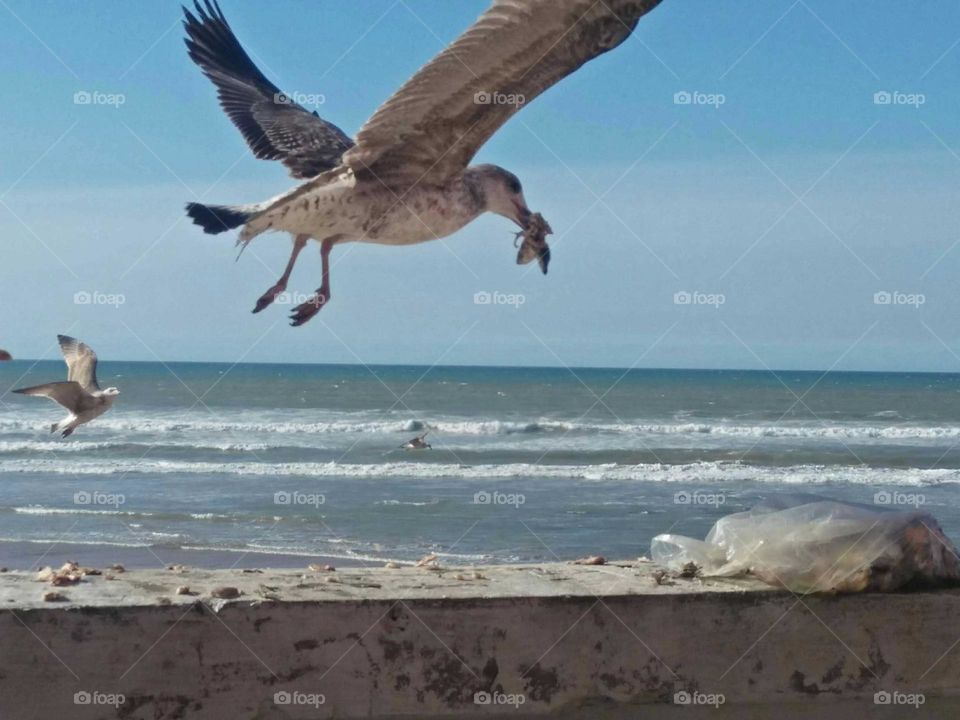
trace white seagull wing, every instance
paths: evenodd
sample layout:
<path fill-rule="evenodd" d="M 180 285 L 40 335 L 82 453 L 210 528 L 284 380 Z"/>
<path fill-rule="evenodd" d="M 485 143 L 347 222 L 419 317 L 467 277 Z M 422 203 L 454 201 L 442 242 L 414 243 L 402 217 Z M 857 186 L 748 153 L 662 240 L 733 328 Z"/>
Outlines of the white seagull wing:
<path fill-rule="evenodd" d="M 73 414 L 79 414 L 88 408 L 90 396 L 78 382 L 68 381 L 64 382 L 55 382 L 12 391 L 24 395 L 45 397 L 50 399 L 62 406 Z"/>
<path fill-rule="evenodd" d="M 344 163 L 359 175 L 379 180 L 399 193 L 418 183 L 439 184 L 464 170 L 479 148 L 519 109 L 591 59 L 621 44 L 630 34 L 642 16 L 659 4 L 660 0 L 497 0 L 467 31 L 420 70 L 374 113 L 357 135 L 357 144 L 344 155 Z"/>
<path fill-rule="evenodd" d="M 57 335 L 60 347 L 68 368 L 68 381 L 75 381 L 85 392 L 92 393 L 100 390 L 96 377 L 97 361 L 97 355 L 90 347 L 74 338 L 62 335 Z"/>
<path fill-rule="evenodd" d="M 294 102 L 262 74 L 239 43 L 216 2 L 195 0 L 196 16 L 184 7 L 184 26 L 187 34 L 186 43 L 190 57 L 216 86 L 221 106 L 241 133 L 255 156 L 260 159 L 279 160 L 288 167 L 292 176 L 299 179 L 311 178 L 339 165 L 344 152 L 353 146 L 353 141 L 339 128 Z"/>

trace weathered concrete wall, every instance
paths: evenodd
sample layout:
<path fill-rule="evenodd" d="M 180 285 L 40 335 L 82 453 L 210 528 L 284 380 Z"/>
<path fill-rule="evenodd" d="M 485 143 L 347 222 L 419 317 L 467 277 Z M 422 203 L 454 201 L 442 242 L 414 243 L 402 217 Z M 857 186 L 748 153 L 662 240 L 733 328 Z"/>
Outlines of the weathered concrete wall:
<path fill-rule="evenodd" d="M 777 704 L 776 717 L 956 717 L 960 709 L 960 592 L 803 598 L 744 583 L 673 579 L 658 585 L 648 564 L 589 567 L 557 565 L 429 571 L 421 568 L 358 570 L 324 573 L 211 571 L 123 573 L 114 580 L 90 576 L 77 586 L 61 588 L 70 600 L 52 604 L 39 598 L 51 588 L 20 572 L 0 576 L 0 692 L 0 718 L 199 718 L 546 717 L 771 717 L 770 704 Z M 212 600 L 208 592 L 217 585 L 237 586 L 244 594 L 231 601 Z M 891 697 L 893 703 L 924 701 L 919 715 L 912 705 L 876 705 L 873 696 L 879 691 L 905 693 Z M 680 692 L 689 693 L 693 703 L 724 700 L 719 708 L 676 704 Z M 189 585 L 198 595 L 175 595 L 177 585 Z M 490 704 L 477 703 L 477 692 L 496 696 Z"/>

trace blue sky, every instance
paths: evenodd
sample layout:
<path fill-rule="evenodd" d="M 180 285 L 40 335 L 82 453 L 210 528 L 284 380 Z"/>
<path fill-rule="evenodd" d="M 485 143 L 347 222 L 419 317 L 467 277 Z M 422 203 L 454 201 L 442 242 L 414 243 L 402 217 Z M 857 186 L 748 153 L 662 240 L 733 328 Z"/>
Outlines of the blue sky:
<path fill-rule="evenodd" d="M 0 345 L 20 357 L 55 357 L 55 333 L 75 333 L 95 347 L 103 359 L 705 367 L 955 371 L 960 369 L 960 222 L 960 88 L 960 6 L 947 0 L 918 3 L 760 0 L 732 3 L 664 1 L 620 48 L 594 61 L 525 108 L 480 151 L 476 161 L 501 164 L 521 176 L 530 207 L 542 212 L 556 232 L 549 276 L 515 265 L 511 226 L 500 217 L 484 217 L 448 240 L 409 248 L 354 246 L 334 251 L 333 302 L 307 327 L 289 328 L 284 305 L 251 316 L 255 300 L 277 279 L 290 248 L 286 235 L 263 236 L 237 263 L 231 236 L 208 237 L 181 219 L 184 201 L 244 202 L 271 196 L 293 185 L 281 165 L 255 160 L 215 101 L 214 90 L 184 54 L 178 3 L 4 1 L 0 8 L 3 161 L 0 167 Z M 320 113 L 352 134 L 388 95 L 486 8 L 485 1 L 222 2 L 224 12 L 265 73 L 285 90 L 324 96 Z M 300 260 L 289 289 L 308 293 L 320 284 L 320 257 L 313 247 Z M 476 305 L 475 292 L 522 295 L 523 305 Z M 74 103 L 78 91 L 123 96 L 123 105 Z M 714 104 L 676 104 L 678 92 L 718 96 Z M 109 304 L 77 304 L 77 292 L 96 298 Z M 877 92 L 892 93 L 889 105 L 875 102 Z"/>

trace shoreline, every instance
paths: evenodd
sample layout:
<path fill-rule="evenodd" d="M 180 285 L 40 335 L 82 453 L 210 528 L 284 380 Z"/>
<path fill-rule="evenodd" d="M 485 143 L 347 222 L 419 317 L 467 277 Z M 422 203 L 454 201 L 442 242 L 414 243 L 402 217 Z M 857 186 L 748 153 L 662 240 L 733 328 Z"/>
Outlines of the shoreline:
<path fill-rule="evenodd" d="M 83 566 L 103 569 L 117 563 L 128 569 L 146 570 L 160 570 L 169 565 L 178 565 L 207 570 L 225 570 L 249 568 L 306 569 L 309 564 L 331 565 L 338 568 L 381 568 L 389 560 L 375 561 L 353 558 L 343 558 L 326 555 L 304 555 L 228 549 L 201 549 L 181 548 L 159 545 L 137 547 L 114 544 L 92 544 L 65 542 L 29 541 L 0 541 L 0 566 L 11 571 L 33 571 L 45 566 L 57 568 L 67 561 L 74 561 Z M 404 561 L 393 561 L 406 565 L 411 563 Z"/>

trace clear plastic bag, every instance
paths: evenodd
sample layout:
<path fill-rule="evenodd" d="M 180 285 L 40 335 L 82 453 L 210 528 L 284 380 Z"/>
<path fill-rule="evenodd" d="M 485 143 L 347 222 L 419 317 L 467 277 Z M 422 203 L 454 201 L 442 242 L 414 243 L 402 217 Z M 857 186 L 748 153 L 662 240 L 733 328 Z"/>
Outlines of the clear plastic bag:
<path fill-rule="evenodd" d="M 704 577 L 754 576 L 768 583 L 797 592 L 844 592 L 891 591 L 906 587 L 936 587 L 960 583 L 960 561 L 956 550 L 931 514 L 917 511 L 898 511 L 835 501 L 809 496 L 776 497 L 747 511 L 720 518 L 703 541 L 672 534 L 657 535 L 652 541 L 651 553 L 654 561 L 678 571 L 692 561 Z"/>

